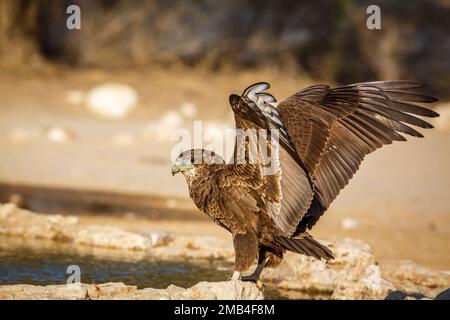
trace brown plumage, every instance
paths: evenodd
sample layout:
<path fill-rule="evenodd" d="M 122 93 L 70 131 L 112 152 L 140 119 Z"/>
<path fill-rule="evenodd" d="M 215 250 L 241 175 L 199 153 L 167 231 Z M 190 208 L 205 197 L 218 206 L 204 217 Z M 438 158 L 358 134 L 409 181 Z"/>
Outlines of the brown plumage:
<path fill-rule="evenodd" d="M 327 260 L 332 258 L 332 251 L 312 238 L 306 231 L 315 224 L 357 170 L 364 156 L 393 141 L 405 141 L 403 134 L 422 137 L 420 133 L 411 127 L 432 128 L 432 126 L 417 116 L 432 117 L 438 116 L 436 112 L 410 102 L 431 103 L 438 99 L 417 92 L 424 85 L 410 81 L 379 81 L 334 88 L 324 85 L 315 85 L 302 90 L 275 106 L 276 99 L 266 91 L 270 86 L 266 83 L 257 83 L 245 89 L 241 96 L 231 94 L 230 102 L 234 115 L 237 129 L 267 129 L 267 135 L 258 135 L 266 144 L 271 164 L 255 155 L 261 153 L 261 146 L 247 135 L 238 132 L 233 161 L 227 163 L 213 152 L 198 149 L 186 151 L 180 155 L 172 169 L 172 173 L 183 172 L 189 187 L 190 195 L 199 209 L 207 214 L 212 220 L 232 233 L 236 256 L 235 267 L 236 272 L 244 272 L 257 260 L 258 267 L 252 275 L 242 278 L 246 280 L 256 280 L 265 265 L 275 265 L 281 261 L 283 253 L 287 250 Z"/>

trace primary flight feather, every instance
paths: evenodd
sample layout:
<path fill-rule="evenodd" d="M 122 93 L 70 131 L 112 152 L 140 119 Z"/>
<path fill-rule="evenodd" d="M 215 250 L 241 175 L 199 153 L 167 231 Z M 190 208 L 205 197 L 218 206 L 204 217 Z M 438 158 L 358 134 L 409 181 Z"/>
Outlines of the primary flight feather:
<path fill-rule="evenodd" d="M 333 258 L 331 250 L 318 242 L 307 232 L 319 219 L 356 172 L 365 156 L 386 144 L 396 141 L 406 141 L 405 134 L 417 137 L 424 137 L 412 126 L 432 129 L 432 125 L 418 117 L 437 117 L 438 113 L 413 103 L 435 103 L 436 98 L 420 93 L 423 84 L 411 81 L 377 81 L 332 88 L 326 85 L 314 85 L 299 91 L 275 106 L 276 99 L 266 91 L 270 87 L 268 83 L 262 82 L 251 85 L 240 95 L 231 94 L 229 101 L 234 115 L 237 133 L 233 160 L 228 164 L 219 156 L 208 150 L 194 149 L 183 152 L 177 159 L 172 169 L 172 173 L 182 172 L 186 179 L 191 197 L 198 208 L 219 225 L 231 232 L 235 251 L 235 271 L 233 278 L 257 281 L 264 267 L 278 264 L 287 250 L 326 260 Z M 242 276 L 255 261 L 259 264 L 251 275 Z M 266 157 L 261 157 L 261 139 L 267 149 Z M 257 132 L 256 139 L 249 133 Z"/>

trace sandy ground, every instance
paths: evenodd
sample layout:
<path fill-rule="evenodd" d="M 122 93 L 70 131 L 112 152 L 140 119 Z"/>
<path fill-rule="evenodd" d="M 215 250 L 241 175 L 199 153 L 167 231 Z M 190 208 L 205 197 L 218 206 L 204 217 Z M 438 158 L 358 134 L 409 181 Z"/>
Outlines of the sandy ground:
<path fill-rule="evenodd" d="M 239 74 L 229 71 L 216 74 L 201 71 L 165 70 L 153 70 L 107 73 L 99 71 L 79 71 L 55 69 L 47 69 L 34 72 L 28 70 L 0 73 L 0 80 L 0 182 L 72 187 L 88 190 L 109 190 L 127 193 L 151 194 L 167 198 L 167 207 L 181 205 L 198 214 L 191 203 L 173 199 L 187 199 L 187 189 L 181 176 L 171 177 L 170 172 L 170 154 L 175 142 L 170 140 L 170 132 L 161 127 L 161 134 L 157 137 L 145 135 L 146 128 L 157 125 L 167 112 L 180 112 L 180 106 L 187 102 L 195 105 L 196 113 L 192 118 L 183 118 L 180 127 L 190 127 L 195 119 L 205 120 L 210 126 L 232 127 L 232 117 L 227 102 L 229 93 L 239 92 L 250 83 L 263 80 L 273 83 L 271 92 L 281 99 L 311 83 L 299 77 L 269 70 Z M 450 132 L 434 130 L 424 132 L 426 137 L 388 146 L 367 157 L 359 171 L 311 233 L 317 237 L 333 239 L 344 237 L 362 238 L 372 244 L 380 261 L 410 259 L 422 264 L 450 271 Z M 139 97 L 137 108 L 124 120 L 112 121 L 101 119 L 90 114 L 83 104 L 69 103 L 66 98 L 68 90 L 78 90 L 86 94 L 94 85 L 112 81 L 129 84 L 137 90 Z M 82 223 L 98 223 L 123 225 L 127 228 L 143 231 L 154 229 L 213 235 L 229 239 L 228 234 L 207 220 L 153 220 L 133 215 L 124 217 L 82 215 Z M 71 140 L 64 143 L 53 143 L 46 138 L 46 131 L 53 126 L 62 126 L 71 133 Z M 118 143 L 118 137 L 127 136 L 126 143 Z M 346 220 L 354 229 L 342 228 Z"/>

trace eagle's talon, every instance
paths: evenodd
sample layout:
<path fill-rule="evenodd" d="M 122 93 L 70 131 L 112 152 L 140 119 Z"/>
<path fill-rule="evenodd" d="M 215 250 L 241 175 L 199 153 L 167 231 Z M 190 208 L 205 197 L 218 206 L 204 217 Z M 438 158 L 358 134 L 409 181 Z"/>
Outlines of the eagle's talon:
<path fill-rule="evenodd" d="M 245 281 L 257 283 L 259 280 L 255 277 L 251 275 L 247 276 L 241 276 L 240 280 L 243 281 Z"/>

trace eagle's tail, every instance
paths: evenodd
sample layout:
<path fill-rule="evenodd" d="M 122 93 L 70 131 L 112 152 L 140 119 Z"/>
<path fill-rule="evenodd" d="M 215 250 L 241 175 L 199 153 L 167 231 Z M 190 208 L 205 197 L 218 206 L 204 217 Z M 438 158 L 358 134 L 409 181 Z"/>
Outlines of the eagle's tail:
<path fill-rule="evenodd" d="M 275 239 L 284 249 L 298 253 L 314 257 L 314 258 L 319 259 L 323 258 L 327 260 L 333 259 L 333 253 L 329 248 L 315 240 L 312 236 L 305 232 L 306 233 L 302 233 L 294 238 L 292 238 L 281 236 L 276 236 Z"/>

